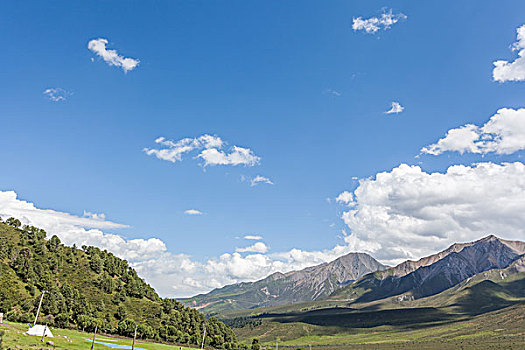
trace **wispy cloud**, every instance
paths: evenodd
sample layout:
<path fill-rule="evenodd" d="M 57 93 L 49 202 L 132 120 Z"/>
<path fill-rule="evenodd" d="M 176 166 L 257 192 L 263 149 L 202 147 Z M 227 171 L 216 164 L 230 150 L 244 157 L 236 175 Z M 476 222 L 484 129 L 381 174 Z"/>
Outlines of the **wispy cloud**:
<path fill-rule="evenodd" d="M 518 52 L 518 57 L 514 61 L 510 61 L 500 60 L 493 62 L 494 66 L 493 73 L 493 79 L 500 82 L 513 81 L 525 81 L 525 25 L 523 25 L 517 29 L 517 40 L 512 46 L 512 50 Z"/>
<path fill-rule="evenodd" d="M 381 29 L 384 30 L 390 29 L 392 25 L 396 23 L 400 20 L 408 18 L 407 16 L 401 13 L 397 14 L 393 14 L 391 9 L 387 12 L 385 12 L 379 17 L 371 17 L 367 19 L 363 19 L 362 17 L 353 18 L 353 23 L 352 27 L 354 31 L 363 31 L 370 34 L 374 34 Z"/>
<path fill-rule="evenodd" d="M 256 235 L 245 235 L 243 238 L 247 240 L 262 240 L 263 238 L 262 236 Z"/>
<path fill-rule="evenodd" d="M 253 187 L 258 185 L 259 184 L 265 184 L 274 185 L 274 184 L 269 178 L 259 175 L 257 175 L 257 176 L 251 179 L 250 182 L 250 186 Z"/>
<path fill-rule="evenodd" d="M 324 92 L 326 94 L 330 94 L 334 96 L 338 96 L 337 97 L 341 96 L 341 93 L 333 89 L 329 88 L 325 89 Z"/>
<path fill-rule="evenodd" d="M 47 96 L 51 101 L 55 102 L 66 101 L 67 99 L 72 93 L 69 92 L 61 88 L 47 88 L 47 89 L 43 91 L 43 94 Z"/>
<path fill-rule="evenodd" d="M 256 156 L 251 149 L 237 146 L 233 146 L 225 152 L 222 148 L 227 144 L 219 137 L 206 134 L 195 138 L 186 138 L 176 141 L 168 140 L 163 137 L 158 138 L 154 141 L 162 147 L 158 148 L 144 148 L 144 152 L 148 155 L 153 155 L 160 159 L 174 163 L 182 160 L 183 155 L 197 150 L 197 154 L 194 158 L 203 159 L 203 166 L 216 165 L 239 165 L 254 166 L 260 163 L 260 157 Z"/>
<path fill-rule="evenodd" d="M 125 73 L 132 70 L 136 68 L 140 62 L 138 59 L 124 57 L 118 54 L 117 50 L 111 49 L 107 49 L 108 40 L 104 38 L 92 39 L 88 44 L 88 49 L 90 50 L 103 59 L 108 65 L 113 66 L 121 67 Z"/>
<path fill-rule="evenodd" d="M 184 211 L 184 214 L 189 215 L 201 215 L 204 214 L 200 211 L 195 209 L 189 209 Z"/>
<path fill-rule="evenodd" d="M 391 105 L 391 109 L 385 112 L 385 114 L 396 114 L 401 113 L 404 109 L 403 105 L 402 107 L 399 102 L 392 102 Z"/>

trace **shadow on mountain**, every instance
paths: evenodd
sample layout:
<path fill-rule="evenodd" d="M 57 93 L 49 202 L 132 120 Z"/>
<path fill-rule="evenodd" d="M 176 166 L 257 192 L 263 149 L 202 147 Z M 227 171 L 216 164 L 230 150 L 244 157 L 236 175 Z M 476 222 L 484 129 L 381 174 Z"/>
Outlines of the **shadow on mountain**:
<path fill-rule="evenodd" d="M 469 316 L 479 315 L 488 312 L 497 310 L 523 302 L 519 300 L 515 300 L 515 298 L 521 298 L 525 297 L 525 279 L 521 279 L 503 284 L 498 284 L 488 280 L 482 281 L 467 289 L 466 294 L 459 298 L 453 306 L 458 307 L 461 312 Z"/>

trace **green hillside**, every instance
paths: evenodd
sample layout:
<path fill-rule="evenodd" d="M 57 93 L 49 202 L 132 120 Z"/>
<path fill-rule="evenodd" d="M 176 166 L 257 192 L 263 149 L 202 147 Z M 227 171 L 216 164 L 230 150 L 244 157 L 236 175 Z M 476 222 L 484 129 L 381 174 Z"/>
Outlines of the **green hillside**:
<path fill-rule="evenodd" d="M 206 344 L 213 347 L 229 349 L 238 347 L 235 335 L 231 329 L 215 318 L 205 319 L 204 315 L 174 300 L 160 298 L 151 286 L 144 282 L 126 262 L 110 253 L 94 247 L 83 246 L 82 249 L 64 246 L 56 236 L 46 239 L 46 232 L 38 228 L 30 226 L 21 227 L 19 220 L 11 218 L 4 222 L 0 221 L 0 310 L 8 321 L 33 323 L 40 296 L 45 292 L 38 323 L 63 328 L 73 328 L 90 331 L 97 325 L 103 332 L 128 336 L 132 335 L 137 324 L 138 337 L 184 344 L 200 344 L 202 340 L 204 325 L 206 326 Z"/>

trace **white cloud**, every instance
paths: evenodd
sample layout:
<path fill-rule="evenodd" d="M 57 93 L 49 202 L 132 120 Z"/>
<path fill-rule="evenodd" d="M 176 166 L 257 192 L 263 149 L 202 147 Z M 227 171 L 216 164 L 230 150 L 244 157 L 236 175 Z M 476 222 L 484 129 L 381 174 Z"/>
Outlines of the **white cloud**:
<path fill-rule="evenodd" d="M 366 251 L 384 263 L 393 264 L 408 259 L 415 259 L 440 251 L 455 242 L 471 241 L 489 234 L 493 234 L 510 239 L 524 239 L 525 230 L 525 165 L 519 162 L 502 164 L 482 163 L 471 166 L 457 165 L 449 167 L 445 173 L 426 173 L 420 167 L 403 164 L 389 172 L 383 172 L 376 174 L 375 178 L 361 180 L 358 187 L 354 192 L 354 199 L 348 211 L 344 212 L 342 218 L 352 233 L 344 238 L 352 250 Z"/>
<path fill-rule="evenodd" d="M 512 51 L 518 51 L 518 58 L 511 62 L 510 61 L 500 60 L 493 62 L 494 66 L 493 73 L 493 79 L 500 82 L 513 81 L 525 81 L 525 25 L 523 25 L 517 29 L 517 41 L 512 46 Z"/>
<path fill-rule="evenodd" d="M 67 245 L 77 244 L 77 246 L 86 245 L 93 245 L 113 252 L 119 256 L 130 261 L 134 261 L 152 258 L 160 252 L 167 250 L 165 244 L 157 238 L 124 240 L 120 235 L 102 232 L 101 229 L 121 229 L 129 226 L 105 220 L 97 213 L 94 218 L 91 213 L 85 212 L 87 217 L 81 217 L 62 212 L 37 208 L 32 203 L 20 200 L 14 191 L 0 191 L 0 217 L 5 218 L 12 217 L 18 218 L 22 223 L 42 228 L 48 232 L 48 236 L 55 234 Z"/>
<path fill-rule="evenodd" d="M 204 214 L 200 211 L 195 209 L 191 209 L 184 211 L 184 214 L 189 215 L 200 215 Z"/>
<path fill-rule="evenodd" d="M 257 176 L 251 179 L 250 182 L 250 186 L 253 187 L 259 184 L 265 184 L 274 185 L 274 184 L 269 178 L 259 175 L 257 175 Z"/>
<path fill-rule="evenodd" d="M 86 217 L 96 220 L 100 220 L 105 221 L 106 219 L 106 215 L 102 213 L 94 213 L 86 211 L 84 211 L 83 216 Z"/>
<path fill-rule="evenodd" d="M 242 165 L 253 166 L 259 164 L 260 158 L 253 153 L 250 149 L 236 146 L 233 146 L 229 154 L 215 148 L 208 148 L 202 151 L 197 157 L 204 160 L 204 166 L 213 165 Z"/>
<path fill-rule="evenodd" d="M 458 128 L 449 130 L 444 138 L 440 139 L 437 143 L 428 146 L 421 149 L 422 153 L 437 155 L 447 151 L 456 151 L 462 154 L 466 152 L 482 154 L 486 154 L 492 152 L 499 154 L 511 154 L 517 151 L 525 149 L 525 109 L 518 109 L 502 108 L 494 115 L 481 127 L 471 124 L 467 124 Z"/>
<path fill-rule="evenodd" d="M 330 94 L 338 97 L 342 95 L 341 93 L 333 89 L 329 88 L 324 91 L 326 94 Z"/>
<path fill-rule="evenodd" d="M 245 252 L 262 253 L 266 253 L 268 250 L 268 248 L 266 244 L 262 242 L 257 242 L 252 245 L 244 248 L 236 248 L 236 252 Z"/>
<path fill-rule="evenodd" d="M 339 203 L 349 204 L 352 203 L 353 199 L 353 196 L 351 192 L 347 191 L 344 191 L 338 195 L 335 200 Z"/>
<path fill-rule="evenodd" d="M 81 217 L 62 212 L 39 209 L 31 203 L 20 200 L 14 191 L 0 191 L 0 216 L 4 219 L 11 217 L 19 218 L 25 224 L 33 225 L 45 229 L 48 233 L 48 237 L 55 234 L 67 245 L 93 245 L 112 252 L 118 256 L 129 261 L 139 274 L 163 296 L 179 297 L 190 296 L 232 283 L 257 280 L 277 271 L 286 272 L 330 261 L 350 251 L 348 246 L 337 246 L 332 249 L 314 252 L 308 252 L 297 249 L 275 254 L 262 254 L 269 248 L 256 242 L 250 249 L 240 249 L 249 254 L 243 256 L 237 252 L 223 254 L 203 262 L 196 261 L 186 254 L 169 252 L 164 242 L 156 238 L 127 240 L 116 234 L 104 233 L 100 229 L 120 229 L 128 226 L 101 219 L 101 214 L 85 213 L 86 217 Z M 259 236 L 245 236 L 246 239 L 263 239 Z"/>
<path fill-rule="evenodd" d="M 247 240 L 262 240 L 263 238 L 262 236 L 256 235 L 245 235 L 243 238 Z"/>
<path fill-rule="evenodd" d="M 392 102 L 391 105 L 391 109 L 385 112 L 385 114 L 396 114 L 401 113 L 404 109 L 404 107 L 399 104 L 401 103 L 396 102 Z"/>
<path fill-rule="evenodd" d="M 385 12 L 379 17 L 371 17 L 367 19 L 363 19 L 362 17 L 353 18 L 353 23 L 352 27 L 354 31 L 365 31 L 366 33 L 373 34 L 382 29 L 385 30 L 390 29 L 391 26 L 396 23 L 400 20 L 408 18 L 407 16 L 401 13 L 397 14 L 393 14 L 391 9 L 387 12 Z"/>
<path fill-rule="evenodd" d="M 164 147 L 158 149 L 150 148 L 144 148 L 144 152 L 148 155 L 153 155 L 160 159 L 172 162 L 182 161 L 183 155 L 190 152 L 195 151 L 200 152 L 194 157 L 204 160 L 203 166 L 214 165 L 240 165 L 253 166 L 259 164 L 260 158 L 253 153 L 250 149 L 237 146 L 232 146 L 228 153 L 222 150 L 226 143 L 219 137 L 206 134 L 196 138 L 186 138 L 176 141 L 167 140 L 163 137 L 157 138 L 154 142 Z"/>
<path fill-rule="evenodd" d="M 67 99 L 71 94 L 71 93 L 61 88 L 49 88 L 43 91 L 44 96 L 45 94 L 52 102 L 66 101 Z"/>
<path fill-rule="evenodd" d="M 103 38 L 94 39 L 88 42 L 88 49 L 90 50 L 102 58 L 108 65 L 113 66 L 121 67 L 125 73 L 132 70 L 137 67 L 140 61 L 136 59 L 124 57 L 118 54 L 116 50 L 111 49 L 107 49 L 108 40 Z"/>

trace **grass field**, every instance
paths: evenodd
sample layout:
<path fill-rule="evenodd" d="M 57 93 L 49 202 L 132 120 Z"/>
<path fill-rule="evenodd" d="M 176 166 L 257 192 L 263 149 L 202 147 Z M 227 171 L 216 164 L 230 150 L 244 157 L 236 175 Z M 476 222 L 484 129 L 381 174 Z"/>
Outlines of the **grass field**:
<path fill-rule="evenodd" d="M 41 342 L 41 337 L 24 335 L 28 328 L 27 324 L 7 322 L 0 324 L 0 330 L 4 330 L 3 345 L 4 349 L 22 349 L 26 350 L 41 349 L 50 349 L 85 350 L 90 349 L 91 343 L 85 339 L 91 339 L 93 334 L 73 330 L 59 329 L 51 329 L 54 336 L 53 338 L 46 338 L 44 342 L 51 341 L 54 343 L 54 347 Z M 97 335 L 96 341 L 101 343 L 120 345 L 129 347 L 118 347 L 118 349 L 131 349 L 132 339 L 120 337 Z M 171 350 L 180 349 L 180 346 L 162 344 L 137 340 L 135 344 L 135 349 L 158 350 Z M 99 343 L 94 345 L 94 349 L 105 350 L 111 349 L 112 347 Z M 196 350 L 193 348 L 183 347 L 184 350 Z"/>
<path fill-rule="evenodd" d="M 325 315 L 323 324 L 318 323 L 316 317 L 302 319 L 301 321 L 294 319 L 270 318 L 255 328 L 246 327 L 234 330 L 242 341 L 255 336 L 259 337 L 263 344 L 269 347 L 275 346 L 275 341 L 279 339 L 279 347 L 283 348 L 308 350 L 310 346 L 315 349 L 419 349 L 525 349 L 525 303 L 516 305 L 491 312 L 479 316 L 454 319 L 441 318 L 435 321 L 425 322 L 424 317 L 428 310 L 421 310 L 422 315 L 413 314 L 409 313 L 398 317 L 398 321 L 387 315 L 393 322 L 377 326 L 373 323 L 364 323 L 366 316 L 361 313 L 353 315 L 347 319 L 333 319 L 329 314 Z M 340 309 L 336 314 L 341 315 Z"/>

